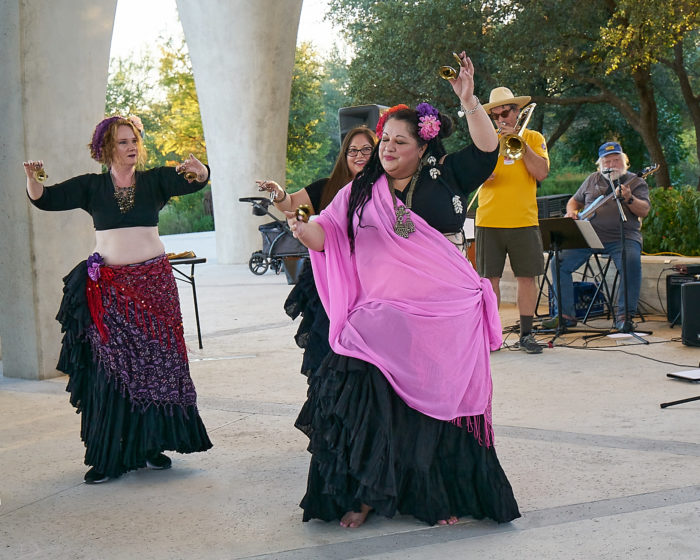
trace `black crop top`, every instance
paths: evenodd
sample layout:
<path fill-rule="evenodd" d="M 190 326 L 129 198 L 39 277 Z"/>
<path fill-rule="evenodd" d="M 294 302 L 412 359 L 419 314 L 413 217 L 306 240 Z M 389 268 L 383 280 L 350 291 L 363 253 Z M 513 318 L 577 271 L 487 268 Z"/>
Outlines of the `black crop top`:
<path fill-rule="evenodd" d="M 114 187 L 109 172 L 100 174 L 85 174 L 44 189 L 42 196 L 36 200 L 30 199 L 31 203 L 39 209 L 51 211 L 61 211 L 81 208 L 92 216 L 95 229 L 99 231 L 122 228 L 144 226 L 157 226 L 159 212 L 165 205 L 170 197 L 193 193 L 203 188 L 208 181 L 189 183 L 171 167 L 159 167 L 144 171 L 136 171 L 136 179 L 134 207 L 126 213 L 121 213 L 114 195 Z"/>
<path fill-rule="evenodd" d="M 412 210 L 422 217 L 426 222 L 441 233 L 455 233 L 461 230 L 465 220 L 469 194 L 481 185 L 493 172 L 498 160 L 498 148 L 492 152 L 484 152 L 471 144 L 465 148 L 446 156 L 443 164 L 433 166 L 441 173 L 433 179 L 430 174 L 431 165 L 424 165 L 414 190 L 412 205 Z M 453 198 L 456 194 L 461 200 L 461 212 L 456 212 Z M 408 188 L 401 192 L 396 192 L 397 197 L 405 204 Z"/>

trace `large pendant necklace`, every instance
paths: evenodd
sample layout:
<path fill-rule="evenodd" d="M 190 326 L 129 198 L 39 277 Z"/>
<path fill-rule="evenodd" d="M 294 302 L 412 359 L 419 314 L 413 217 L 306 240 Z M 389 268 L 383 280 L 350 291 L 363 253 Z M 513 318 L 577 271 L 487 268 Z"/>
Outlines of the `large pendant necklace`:
<path fill-rule="evenodd" d="M 403 238 L 408 238 L 410 234 L 416 231 L 415 225 L 411 218 L 411 207 L 414 190 L 423 165 L 422 159 L 417 169 L 413 175 L 407 190 L 406 204 L 399 206 L 393 184 L 393 180 L 387 176 L 390 191 L 396 219 L 393 228 L 395 233 Z"/>
<path fill-rule="evenodd" d="M 110 175 L 114 190 L 114 197 L 121 213 L 124 214 L 130 211 L 134 207 L 135 191 L 135 172 L 132 177 L 132 184 L 128 186 L 124 187 L 117 186 L 117 185 L 114 177 L 110 169 Z"/>

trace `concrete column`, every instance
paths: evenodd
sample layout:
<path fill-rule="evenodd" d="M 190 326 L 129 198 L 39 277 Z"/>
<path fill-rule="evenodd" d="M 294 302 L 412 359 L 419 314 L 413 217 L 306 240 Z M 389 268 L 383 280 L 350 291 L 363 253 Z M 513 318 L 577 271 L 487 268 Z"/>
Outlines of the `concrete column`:
<path fill-rule="evenodd" d="M 213 203 L 216 225 L 217 259 L 219 263 L 246 263 L 252 251 L 261 246 L 261 238 L 257 228 L 264 220 L 252 215 L 250 205 L 238 202 L 238 197 L 259 195 L 254 183 L 255 179 L 272 178 L 284 185 L 285 175 L 287 124 L 296 39 L 302 0 L 209 0 L 201 2 L 178 0 L 177 4 L 193 67 L 209 160 L 212 170 Z"/>
<path fill-rule="evenodd" d="M 63 0 L 57 3 L 38 0 L 3 0 L 0 4 L 0 111 L 3 116 L 3 131 L 0 138 L 0 334 L 2 341 L 3 374 L 7 377 L 42 379 L 55 376 L 60 340 L 60 328 L 55 319 L 62 292 L 62 277 L 95 246 L 91 218 L 81 210 L 51 213 L 37 210 L 28 203 L 25 190 L 26 181 L 21 162 L 31 159 L 43 160 L 49 177 L 47 185 L 84 173 L 99 171 L 99 166 L 91 160 L 86 147 L 96 124 L 103 116 L 112 30 L 117 0 Z"/>

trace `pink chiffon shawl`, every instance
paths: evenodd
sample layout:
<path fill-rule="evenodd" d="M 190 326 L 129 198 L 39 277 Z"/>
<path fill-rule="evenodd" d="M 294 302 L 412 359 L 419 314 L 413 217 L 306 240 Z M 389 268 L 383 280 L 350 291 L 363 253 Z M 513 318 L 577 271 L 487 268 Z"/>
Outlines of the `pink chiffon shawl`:
<path fill-rule="evenodd" d="M 330 346 L 337 354 L 358 358 L 375 365 L 407 405 L 431 417 L 461 424 L 466 421 L 469 428 L 476 428 L 473 417 L 484 415 L 488 427 L 486 444 L 490 446 L 492 381 L 490 371 L 490 351 L 500 347 L 502 340 L 496 297 L 489 281 L 480 278 L 469 262 L 453 244 L 416 214 L 410 213 L 416 229 L 406 240 L 392 231 L 396 216 L 385 175 L 374 184 L 372 197 L 364 208 L 361 228 L 355 216 L 355 252 L 351 256 L 347 228 L 347 211 L 350 186 L 344 187 L 316 220 L 325 232 L 324 252 L 310 252 L 315 280 L 321 300 L 330 320 Z"/>

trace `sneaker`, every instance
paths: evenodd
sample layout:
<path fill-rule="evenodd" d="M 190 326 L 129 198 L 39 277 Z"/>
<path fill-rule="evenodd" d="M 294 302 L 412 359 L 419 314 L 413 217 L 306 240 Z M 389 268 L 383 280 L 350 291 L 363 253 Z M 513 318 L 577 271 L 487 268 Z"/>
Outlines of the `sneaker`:
<path fill-rule="evenodd" d="M 629 323 L 629 330 L 625 331 L 625 321 L 623 320 L 618 320 L 615 324 L 615 329 L 620 330 L 618 331 L 627 332 L 634 332 L 637 326 L 637 324 L 631 321 Z"/>
<path fill-rule="evenodd" d="M 541 326 L 546 329 L 556 329 L 559 325 L 559 319 L 558 314 L 548 319 L 542 320 Z M 577 320 L 567 316 L 563 315 L 564 323 L 565 327 L 575 327 L 577 324 Z"/>
<path fill-rule="evenodd" d="M 537 342 L 532 334 L 528 334 L 528 335 L 520 337 L 519 344 L 520 349 L 524 351 L 529 354 L 535 354 L 542 353 L 542 348 Z"/>
<path fill-rule="evenodd" d="M 88 470 L 84 477 L 84 482 L 87 484 L 99 484 L 107 481 L 111 479 L 103 473 L 97 471 L 95 467 L 93 467 L 89 470 Z"/>
<path fill-rule="evenodd" d="M 147 459 L 146 464 L 148 468 L 156 470 L 163 470 L 171 468 L 172 463 L 171 459 L 162 453 L 159 454 L 149 459 Z"/>

